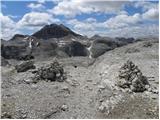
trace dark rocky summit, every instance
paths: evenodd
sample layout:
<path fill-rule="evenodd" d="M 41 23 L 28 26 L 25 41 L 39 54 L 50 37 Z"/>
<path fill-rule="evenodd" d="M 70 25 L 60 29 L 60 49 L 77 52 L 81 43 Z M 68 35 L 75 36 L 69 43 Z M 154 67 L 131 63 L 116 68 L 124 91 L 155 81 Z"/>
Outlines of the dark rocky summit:
<path fill-rule="evenodd" d="M 50 24 L 52 25 L 47 25 L 45 26 L 37 32 L 32 35 L 33 36 L 39 39 L 44 39 L 55 38 L 59 38 L 64 37 L 68 35 L 78 36 L 82 36 L 78 34 L 77 34 L 72 31 L 67 27 L 61 24 L 60 25 L 54 24 Z"/>
<path fill-rule="evenodd" d="M 134 92 L 142 92 L 146 90 L 146 85 L 149 85 L 147 78 L 148 77 L 143 76 L 142 72 L 139 69 L 132 61 L 126 61 L 128 62 L 124 64 L 120 69 L 119 74 L 119 78 L 118 85 L 123 88 L 129 88 Z"/>

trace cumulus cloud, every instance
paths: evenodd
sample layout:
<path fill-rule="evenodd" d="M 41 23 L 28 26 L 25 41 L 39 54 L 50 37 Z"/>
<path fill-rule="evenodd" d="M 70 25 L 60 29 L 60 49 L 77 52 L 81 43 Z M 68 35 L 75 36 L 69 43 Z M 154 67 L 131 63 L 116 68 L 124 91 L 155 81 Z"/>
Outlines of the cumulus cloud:
<path fill-rule="evenodd" d="M 112 17 L 103 22 L 100 22 L 93 18 L 87 18 L 86 20 L 80 21 L 76 19 L 74 19 L 67 21 L 67 25 L 68 24 L 72 26 L 73 26 L 73 30 L 83 35 L 91 36 L 95 34 L 98 34 L 106 36 L 115 37 L 136 37 L 154 35 L 158 36 L 158 26 L 155 24 L 144 24 L 143 21 L 142 15 L 138 13 L 136 13 L 133 15 L 129 15 L 125 13 L 121 13 L 123 14 L 116 15 L 115 17 Z"/>
<path fill-rule="evenodd" d="M 68 24 L 72 26 L 73 26 L 74 30 L 77 31 L 85 31 L 94 30 L 95 29 L 93 25 L 93 24 L 87 22 L 81 21 L 76 20 L 78 19 L 73 19 L 71 20 L 70 20 L 66 23 Z"/>
<path fill-rule="evenodd" d="M 147 1 L 137 1 L 135 4 L 135 6 L 136 8 L 141 7 L 143 10 L 143 14 L 142 15 L 143 19 L 148 20 L 156 20 L 157 19 L 158 21 L 159 15 L 158 3 Z"/>
<path fill-rule="evenodd" d="M 141 7 L 143 8 L 143 11 L 147 11 L 147 10 L 151 9 L 155 8 L 153 9 L 158 9 L 158 5 L 159 4 L 148 1 L 141 0 L 141 1 L 134 2 L 136 3 L 134 5 L 136 8 Z"/>
<path fill-rule="evenodd" d="M 44 4 L 45 2 L 45 0 L 37 0 L 38 3 Z"/>
<path fill-rule="evenodd" d="M 49 12 L 54 14 L 57 15 L 64 15 L 66 17 L 76 17 L 74 16 L 79 15 L 83 13 L 84 13 L 88 14 L 94 12 L 111 13 L 115 13 L 120 12 L 120 11 L 123 7 L 126 2 L 127 4 L 127 1 L 101 1 L 95 0 L 97 1 L 85 0 L 65 0 L 63 1 L 59 1 L 56 6 L 49 10 L 48 10 Z"/>
<path fill-rule="evenodd" d="M 66 23 L 68 26 L 72 26 L 73 30 L 74 31 L 83 35 L 91 36 L 98 33 L 98 32 L 102 30 L 104 26 L 103 27 L 103 23 L 97 21 L 96 19 L 92 18 L 88 18 L 82 21 L 76 20 L 78 19 L 71 19 L 66 21 Z"/>
<path fill-rule="evenodd" d="M 0 16 L 1 22 L 1 36 L 3 39 L 7 39 L 7 40 L 11 38 L 14 34 L 19 33 L 21 33 L 18 31 L 32 30 L 30 31 L 34 32 L 39 29 L 45 25 L 53 23 L 58 23 L 60 19 L 54 18 L 53 17 L 51 14 L 38 12 L 29 12 L 31 13 L 26 13 L 17 23 L 12 20 L 11 17 L 7 16 L 4 16 L 1 12 Z M 25 34 L 27 33 L 22 33 Z"/>
<path fill-rule="evenodd" d="M 32 9 L 33 10 L 41 10 L 45 8 L 43 4 L 41 3 L 31 3 L 27 5 L 27 7 Z"/>
<path fill-rule="evenodd" d="M 17 24 L 19 27 L 29 27 L 27 28 L 34 27 L 41 27 L 47 24 L 50 24 L 55 22 L 59 22 L 59 19 L 53 18 L 53 16 L 47 13 L 33 12 L 32 12 L 25 14 L 23 17 Z"/>
<path fill-rule="evenodd" d="M 158 38 L 159 32 L 158 34 L 159 28 L 156 24 L 152 24 L 148 25 L 142 24 L 144 25 L 140 25 L 127 27 L 115 29 L 111 29 L 111 30 L 105 32 L 103 35 L 107 36 L 116 37 L 125 37 L 123 36 L 128 37 L 136 37 L 134 38 L 140 37 L 153 36 L 157 36 Z"/>
<path fill-rule="evenodd" d="M 116 2 L 112 0 L 108 1 L 102 0 L 103 1 L 95 0 L 54 0 L 55 7 L 54 5 L 52 9 L 49 9 L 45 11 L 44 11 L 45 0 L 39 0 L 36 2 L 28 4 L 28 7 L 32 9 L 32 12 L 28 13 L 27 13 L 16 23 L 11 19 L 17 17 L 11 15 L 5 16 L 1 13 L 0 16 L 2 28 L 1 36 L 5 37 L 6 39 L 9 35 L 10 37 L 21 30 L 26 34 L 25 28 L 26 30 L 34 32 L 42 27 L 47 24 L 65 22 L 63 23 L 70 27 L 74 31 L 83 35 L 91 36 L 95 34 L 97 34 L 114 37 L 117 36 L 123 36 L 127 37 L 148 35 L 157 35 L 158 33 L 158 29 L 157 25 L 153 23 L 147 24 L 143 23 L 143 21 L 148 20 L 158 20 L 159 14 L 158 8 L 158 4 L 153 3 L 144 1 L 129 2 L 132 5 L 137 8 L 140 7 L 143 9 L 142 13 L 135 13 L 132 15 L 125 11 L 124 7 L 128 2 L 129 1 L 116 1 Z M 103 21 L 100 21 L 92 16 L 84 20 L 78 20 L 77 15 L 86 14 L 90 16 L 89 14 L 91 13 L 102 14 L 106 16 L 110 14 L 114 15 L 109 18 L 107 16 L 107 20 L 103 19 Z M 57 15 L 63 15 L 66 17 L 70 17 L 68 18 L 62 18 L 61 21 L 55 17 L 60 17 Z"/>
<path fill-rule="evenodd" d="M 146 12 L 143 14 L 143 18 L 145 19 L 152 20 L 158 20 L 159 16 L 159 10 L 157 9 L 151 8 L 153 9 L 150 9 Z"/>
<path fill-rule="evenodd" d="M 7 40 L 11 38 L 11 36 L 12 36 L 17 33 L 20 32 L 16 29 L 15 25 L 16 23 L 10 18 L 11 17 L 5 16 L 1 13 L 0 13 L 1 27 L 0 25 L 1 29 L 1 33 L 0 34 L 1 38 L 2 38 Z"/>
<path fill-rule="evenodd" d="M 134 25 L 141 21 L 141 15 L 138 13 L 137 13 L 132 16 L 130 16 L 126 14 L 121 14 L 111 18 L 105 22 L 105 26 L 108 28 L 113 29 L 115 29 L 128 26 L 130 25 Z"/>
<path fill-rule="evenodd" d="M 54 14 L 57 15 L 64 15 L 66 17 L 73 17 L 77 15 L 82 13 L 82 11 L 85 12 L 91 12 L 92 10 L 92 8 L 84 7 L 82 7 L 82 3 L 79 3 L 74 1 L 70 2 L 72 1 L 62 1 L 58 3 L 57 6 L 56 6 L 52 9 L 48 10 L 49 12 Z"/>

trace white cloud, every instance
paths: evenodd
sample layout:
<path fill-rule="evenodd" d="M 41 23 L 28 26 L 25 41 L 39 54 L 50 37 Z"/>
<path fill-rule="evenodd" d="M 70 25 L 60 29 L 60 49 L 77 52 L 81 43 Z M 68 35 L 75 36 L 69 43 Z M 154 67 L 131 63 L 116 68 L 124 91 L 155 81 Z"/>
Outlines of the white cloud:
<path fill-rule="evenodd" d="M 29 12 L 31 13 L 26 13 L 17 23 L 12 20 L 11 17 L 17 17 L 15 16 L 11 16 L 10 18 L 10 15 L 6 16 L 4 16 L 1 12 L 0 16 L 1 24 L 1 32 L 0 36 L 4 39 L 8 39 L 7 40 L 11 38 L 14 34 L 21 33 L 18 31 L 23 31 L 24 33 L 22 34 L 26 34 L 26 30 L 28 30 L 34 32 L 39 29 L 45 25 L 53 23 L 59 23 L 60 21 L 59 19 L 55 18 L 53 18 L 53 16 L 51 14 L 38 12 Z"/>
<path fill-rule="evenodd" d="M 94 18 L 88 18 L 84 21 L 89 22 L 96 22 L 98 21 Z"/>
<path fill-rule="evenodd" d="M 13 19 L 16 18 L 20 17 L 21 16 L 13 15 L 6 15 L 9 17 Z"/>
<path fill-rule="evenodd" d="M 92 0 L 84 2 L 86 5 L 91 7 L 95 10 L 94 11 L 98 12 L 109 13 L 115 13 L 121 11 L 119 10 L 123 10 L 122 9 L 127 2 L 128 1 L 116 1 L 116 2 L 112 0 L 108 1 L 97 1 L 99 0 L 95 1 L 90 1 Z"/>
<path fill-rule="evenodd" d="M 59 4 L 52 9 L 48 11 L 56 15 L 64 15 L 66 17 L 73 17 L 79 14 L 81 14 L 82 10 L 83 12 L 86 11 L 86 12 L 93 11 L 88 7 L 89 8 L 85 7 L 82 7 L 82 4 L 77 2 L 71 1 L 73 2 L 69 1 L 62 1 L 58 3 Z"/>
<path fill-rule="evenodd" d="M 33 10 L 41 10 L 45 8 L 42 3 L 31 3 L 27 5 L 27 7 L 32 9 Z"/>
<path fill-rule="evenodd" d="M 94 28 L 93 24 L 89 23 L 91 22 L 78 21 L 77 19 L 74 19 L 70 20 L 66 23 L 73 26 L 74 30 L 79 31 L 83 31 L 94 30 Z"/>
<path fill-rule="evenodd" d="M 141 21 L 141 15 L 138 13 L 137 13 L 132 16 L 130 16 L 126 14 L 121 14 L 116 16 L 109 19 L 104 23 L 106 27 L 111 29 L 115 29 L 128 26 L 137 24 L 137 23 Z"/>
<path fill-rule="evenodd" d="M 157 19 L 158 21 L 159 16 L 159 12 L 158 3 L 147 1 L 138 1 L 135 3 L 135 7 L 137 7 L 135 8 L 142 7 L 144 13 L 142 15 L 143 19 L 148 20 L 156 20 Z"/>
<path fill-rule="evenodd" d="M 37 0 L 38 3 L 44 4 L 45 2 L 45 0 Z"/>
<path fill-rule="evenodd" d="M 49 10 L 48 11 L 56 15 L 64 15 L 66 17 L 76 17 L 74 16 L 79 15 L 83 13 L 84 13 L 88 14 L 94 12 L 113 13 L 117 13 L 120 12 L 120 11 L 123 7 L 126 2 L 127 4 L 127 1 L 98 1 L 99 0 L 94 1 L 88 0 L 89 1 L 81 0 L 65 0 L 63 1 L 59 1 L 55 7 Z"/>
<path fill-rule="evenodd" d="M 67 20 L 66 23 L 67 25 L 72 27 L 74 29 L 72 30 L 80 34 L 84 35 L 91 36 L 95 34 L 97 34 L 103 31 L 100 31 L 104 28 L 103 21 L 102 23 L 97 21 L 96 19 L 92 18 L 88 18 L 82 21 L 80 21 L 76 19 Z"/>
<path fill-rule="evenodd" d="M 158 20 L 159 16 L 159 10 L 157 9 L 151 8 L 153 9 L 150 9 L 146 12 L 143 14 L 143 18 L 145 19 L 152 20 Z"/>
<path fill-rule="evenodd" d="M 102 35 L 113 37 L 136 37 L 134 38 L 140 37 L 153 36 L 157 36 L 159 35 L 158 30 L 159 32 L 159 28 L 158 26 L 154 24 L 150 25 L 143 24 L 143 25 L 132 26 L 116 29 L 112 29 L 108 31 L 107 31 Z"/>
<path fill-rule="evenodd" d="M 159 4 L 148 1 L 143 0 L 135 2 L 135 7 L 138 7 L 136 8 L 141 7 L 142 7 L 144 11 L 146 11 L 150 9 L 154 9 L 152 8 L 157 9 L 158 9 L 158 5 Z"/>
<path fill-rule="evenodd" d="M 143 24 L 143 22 L 142 15 L 141 15 L 138 13 L 135 14 L 131 16 L 126 14 L 120 14 L 107 20 L 103 22 L 98 22 L 96 19 L 92 18 L 87 18 L 86 20 L 80 21 L 76 19 L 72 19 L 67 21 L 67 24 L 73 27 L 73 30 L 83 35 L 92 36 L 95 34 L 104 35 L 102 36 L 119 37 L 137 37 L 153 35 L 154 36 L 158 36 L 159 27 L 155 24 Z M 142 24 L 139 24 L 140 23 Z"/>
<path fill-rule="evenodd" d="M 12 36 L 17 33 L 18 33 L 18 30 L 16 28 L 16 24 L 10 17 L 6 16 L 5 16 L 1 13 L 0 13 L 1 27 L 0 25 L 1 29 L 1 33 L 0 34 L 1 38 L 2 38 L 7 40 L 11 38 L 11 36 Z"/>
<path fill-rule="evenodd" d="M 30 13 L 25 14 L 21 20 L 17 23 L 18 27 L 22 28 L 23 27 L 29 27 L 27 28 L 36 27 L 41 27 L 47 24 L 56 23 L 54 22 L 59 22 L 59 19 L 53 18 L 53 16 L 47 13 L 34 12 L 30 12 Z"/>
<path fill-rule="evenodd" d="M 6 38 L 10 36 L 10 37 L 16 33 L 20 30 L 24 31 L 24 34 L 26 34 L 25 28 L 29 31 L 33 31 L 33 32 L 47 24 L 55 23 L 59 23 L 61 21 L 53 16 L 58 15 L 63 15 L 66 17 L 74 17 L 77 15 L 94 13 L 98 14 L 99 13 L 105 13 L 104 15 L 108 14 L 113 13 L 114 17 L 108 18 L 102 22 L 99 21 L 94 18 L 88 18 L 84 20 L 78 20 L 74 18 L 70 19 L 62 19 L 61 22 L 63 21 L 72 28 L 76 32 L 84 35 L 91 36 L 95 34 L 97 34 L 109 36 L 113 37 L 116 36 L 123 36 L 127 37 L 128 36 L 133 37 L 131 36 L 153 35 L 157 35 L 158 33 L 158 25 L 154 24 L 143 24 L 144 19 L 145 20 L 158 20 L 159 14 L 158 7 L 156 7 L 159 5 L 154 3 L 141 1 L 137 2 L 131 2 L 131 4 L 134 3 L 135 7 L 142 7 L 143 9 L 143 14 L 137 13 L 133 15 L 129 15 L 122 7 L 128 3 L 128 1 L 111 1 L 113 0 L 107 1 L 103 0 L 99 2 L 98 0 L 54 0 L 55 6 L 51 9 L 47 10 L 47 12 L 44 12 L 44 5 L 45 1 L 44 0 L 40 0 L 36 2 L 38 3 L 31 3 L 27 6 L 32 9 L 32 12 L 28 13 L 26 13 L 16 24 L 11 18 L 17 17 L 15 16 L 10 16 L 12 15 L 5 16 L 1 14 L 0 15 L 1 22 L 2 28 L 2 36 Z"/>

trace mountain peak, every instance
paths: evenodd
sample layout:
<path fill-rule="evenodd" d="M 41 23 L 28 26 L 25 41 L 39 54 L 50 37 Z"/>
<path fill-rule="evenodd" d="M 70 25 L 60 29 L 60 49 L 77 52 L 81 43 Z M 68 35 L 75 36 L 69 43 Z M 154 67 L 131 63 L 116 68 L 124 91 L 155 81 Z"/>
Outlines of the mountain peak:
<path fill-rule="evenodd" d="M 55 38 L 59 38 L 64 37 L 70 35 L 76 36 L 80 36 L 80 35 L 75 33 L 67 27 L 65 25 L 61 24 L 60 25 L 56 24 L 49 24 L 51 25 L 46 25 L 41 29 L 32 35 L 33 36 L 40 39 L 44 39 Z"/>

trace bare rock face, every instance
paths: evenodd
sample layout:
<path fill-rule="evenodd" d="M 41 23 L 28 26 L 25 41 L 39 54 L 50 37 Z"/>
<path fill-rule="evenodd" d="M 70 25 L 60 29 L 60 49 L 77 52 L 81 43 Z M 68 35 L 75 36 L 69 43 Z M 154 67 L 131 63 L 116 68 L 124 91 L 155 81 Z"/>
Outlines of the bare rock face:
<path fill-rule="evenodd" d="M 62 66 L 61 66 L 57 60 L 55 60 L 50 64 L 45 66 L 38 69 L 35 75 L 35 78 L 33 79 L 38 80 L 45 79 L 43 80 L 57 81 L 55 80 L 59 81 L 63 81 L 64 79 L 64 70 Z"/>
<path fill-rule="evenodd" d="M 118 43 L 116 43 L 116 42 L 109 39 L 110 40 L 105 39 L 101 39 L 103 40 L 99 39 L 94 41 L 93 40 L 92 48 L 91 46 L 92 57 L 95 58 L 96 58 L 103 54 L 107 51 L 112 50 L 117 47 L 118 47 Z"/>
<path fill-rule="evenodd" d="M 67 44 L 62 48 L 64 52 L 68 54 L 68 56 L 72 57 L 73 56 L 88 56 L 88 51 L 85 46 L 86 45 L 80 44 L 82 43 L 75 41 L 70 42 L 69 44 Z"/>
<path fill-rule="evenodd" d="M 32 61 L 26 61 L 20 64 L 15 66 L 15 68 L 17 71 L 18 72 L 24 72 L 30 69 L 35 69 L 34 62 Z"/>
<path fill-rule="evenodd" d="M 34 58 L 34 57 L 31 53 L 31 51 L 24 42 L 20 43 L 16 42 L 14 44 L 11 40 L 11 43 L 7 42 L 10 44 L 2 44 L 1 47 L 1 56 L 5 58 L 6 59 L 10 59 L 25 60 L 29 60 Z"/>
<path fill-rule="evenodd" d="M 132 61 L 126 61 L 128 62 L 124 64 L 120 69 L 119 73 L 119 77 L 118 86 L 124 88 L 129 88 L 134 92 L 142 92 L 146 90 L 146 87 L 144 86 L 149 85 L 147 78 L 148 77 L 143 76 L 142 72 L 139 69 Z"/>

